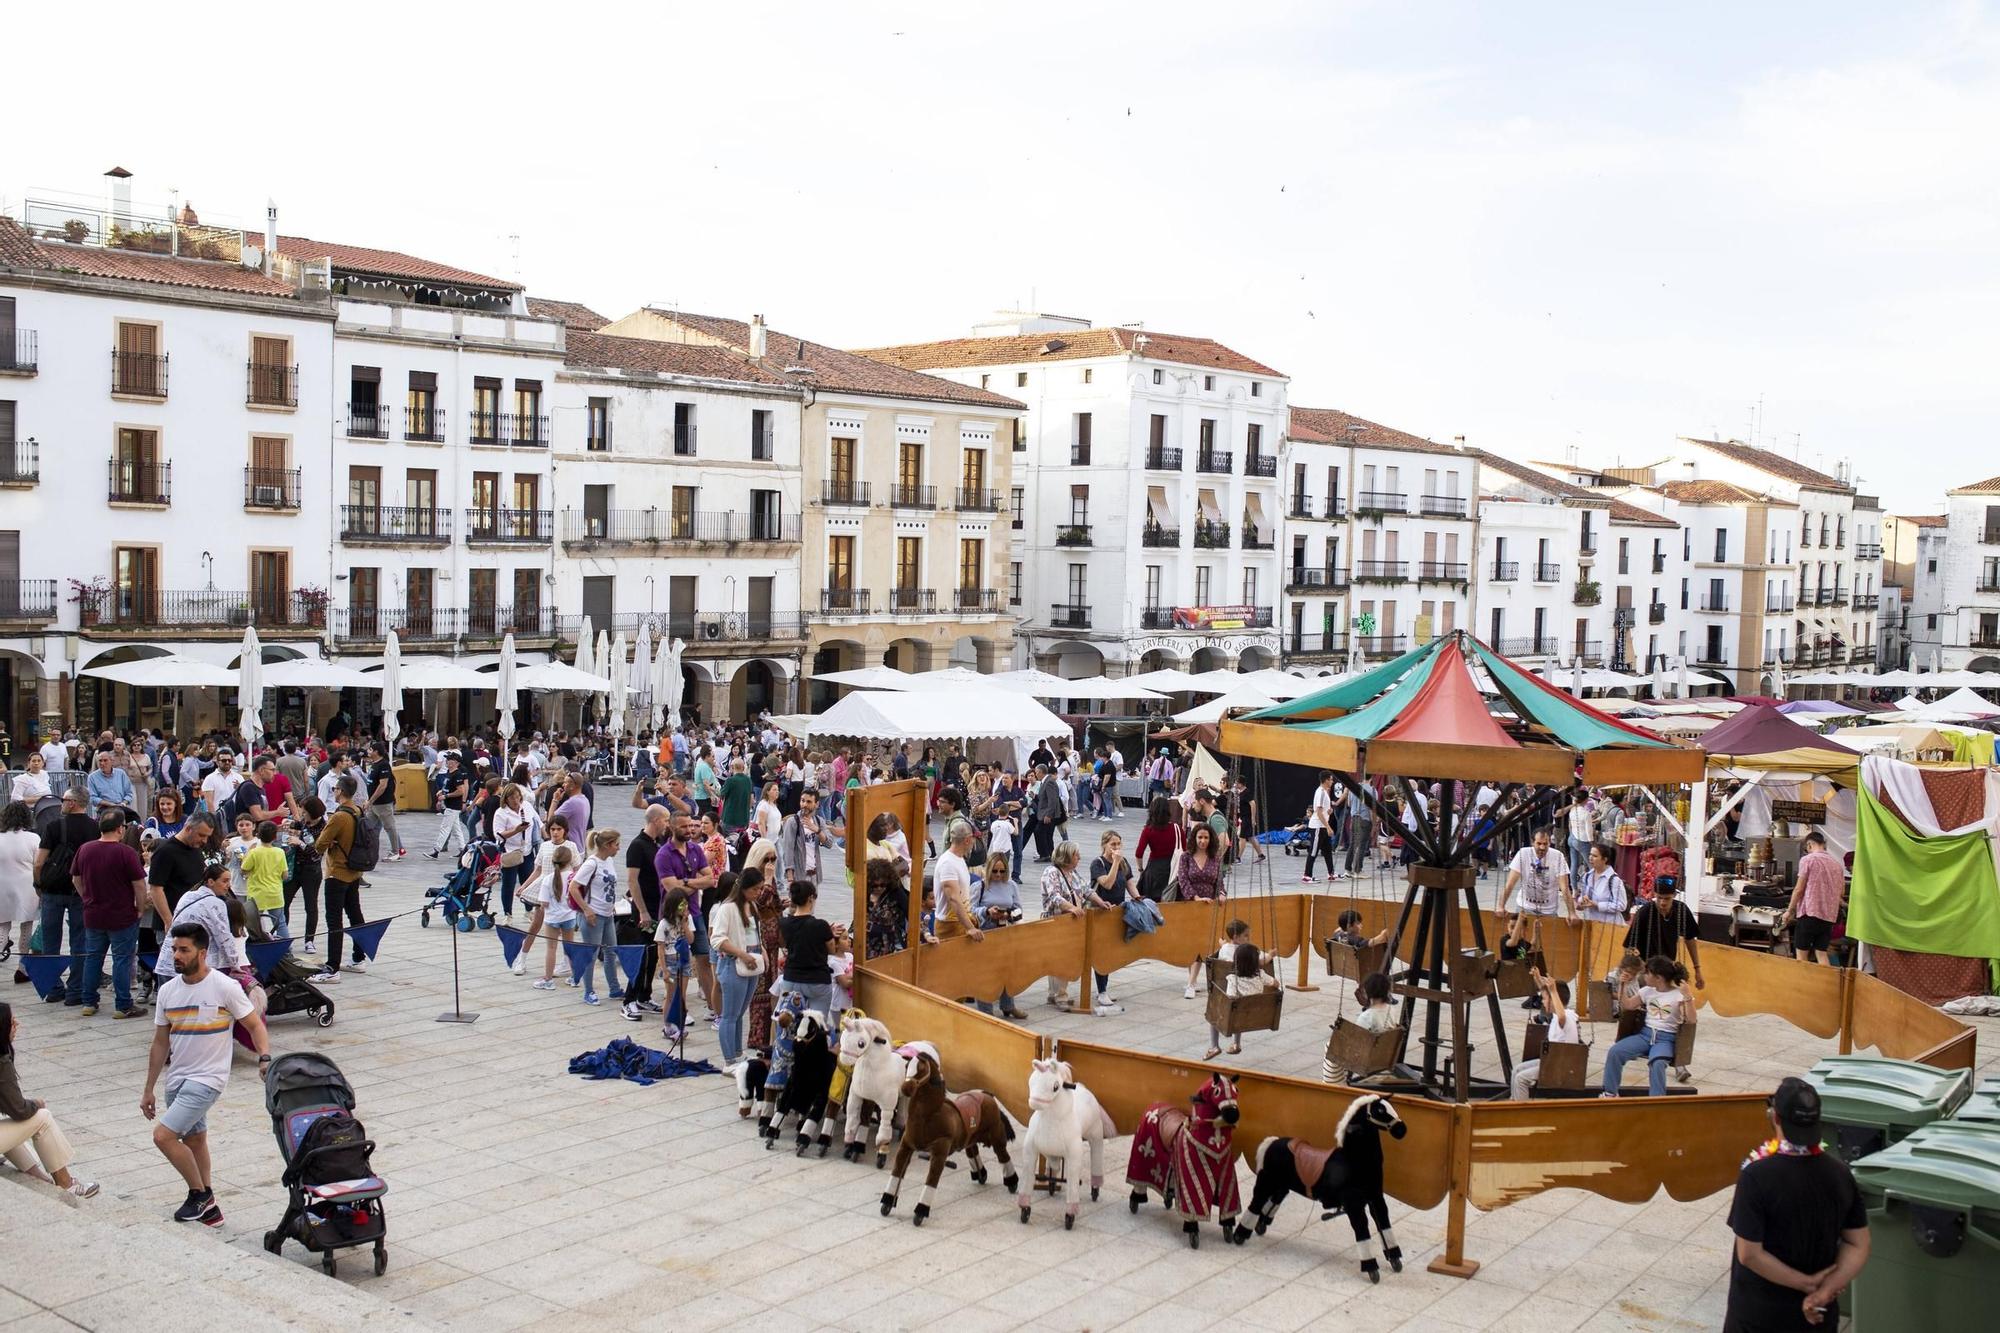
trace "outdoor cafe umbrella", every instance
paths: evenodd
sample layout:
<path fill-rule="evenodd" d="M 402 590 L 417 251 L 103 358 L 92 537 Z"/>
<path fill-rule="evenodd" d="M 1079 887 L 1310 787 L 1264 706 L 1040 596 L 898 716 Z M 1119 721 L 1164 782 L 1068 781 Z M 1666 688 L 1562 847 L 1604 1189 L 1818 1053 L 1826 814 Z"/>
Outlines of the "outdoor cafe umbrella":
<path fill-rule="evenodd" d="M 517 673 L 516 647 L 513 635 L 510 630 L 503 638 L 497 672 L 496 688 L 498 708 L 496 729 L 503 739 L 502 772 L 506 772 L 508 744 L 515 732 L 514 706 L 517 694 Z"/>
<path fill-rule="evenodd" d="M 612 685 L 613 671 L 611 660 L 611 641 L 605 630 L 600 629 L 597 634 L 595 649 L 595 659 L 592 664 L 592 669 L 607 682 L 607 695 Z M 619 637 L 621 658 L 623 637 L 621 630 Z M 600 721 L 604 717 L 600 713 Z"/>
<path fill-rule="evenodd" d="M 671 642 L 669 652 L 663 656 L 669 727 L 677 731 L 682 725 L 681 709 L 685 687 L 685 679 L 681 663 L 684 641 L 676 637 Z"/>
<path fill-rule="evenodd" d="M 262 686 L 261 674 L 262 652 L 254 624 L 246 625 L 239 656 L 237 681 L 240 731 L 246 757 L 252 754 L 265 731 L 260 714 Z"/>
<path fill-rule="evenodd" d="M 577 670 L 596 676 L 597 672 L 594 664 L 592 628 L 590 617 L 587 615 L 582 618 L 574 664 Z"/>
<path fill-rule="evenodd" d="M 644 726 L 651 726 L 652 661 L 653 653 L 651 622 L 650 617 L 642 620 L 635 645 L 628 679 L 634 696 L 633 705 L 635 714 L 634 727 L 635 732 L 643 729 L 640 719 L 644 719 Z"/>
<path fill-rule="evenodd" d="M 609 711 L 606 725 L 612 741 L 613 753 L 613 772 L 617 772 L 617 760 L 621 746 L 620 741 L 624 730 L 629 679 L 626 668 L 626 644 L 622 629 L 613 640 L 609 656 L 606 660 L 607 673 L 610 684 Z"/>
<path fill-rule="evenodd" d="M 648 686 L 648 707 L 647 714 L 649 727 L 657 732 L 662 728 L 668 706 L 669 693 L 668 672 L 673 665 L 672 644 L 663 637 L 652 661 Z"/>
<path fill-rule="evenodd" d="M 399 713 L 401 705 L 402 677 L 400 642 L 396 632 L 390 628 L 385 637 L 381 678 L 381 699 L 382 725 L 386 746 L 392 751 L 400 732 Z"/>

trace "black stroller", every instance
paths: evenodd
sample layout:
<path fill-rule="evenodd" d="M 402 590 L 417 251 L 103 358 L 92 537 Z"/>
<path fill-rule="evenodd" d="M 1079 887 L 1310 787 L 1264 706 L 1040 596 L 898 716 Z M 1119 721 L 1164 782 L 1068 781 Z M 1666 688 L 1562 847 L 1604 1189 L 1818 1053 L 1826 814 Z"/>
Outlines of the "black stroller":
<path fill-rule="evenodd" d="M 332 1060 L 315 1052 L 296 1052 L 277 1057 L 266 1082 L 266 1103 L 286 1167 L 282 1177 L 288 1191 L 288 1207 L 278 1227 L 264 1234 L 264 1248 L 275 1255 L 288 1238 L 321 1255 L 321 1269 L 330 1276 L 336 1273 L 335 1251 L 373 1244 L 374 1272 L 380 1276 L 387 1268 L 385 1182 L 373 1173 L 370 1160 L 375 1146 L 351 1112 L 356 1103 L 352 1088 Z"/>
<path fill-rule="evenodd" d="M 266 1019 L 303 1011 L 322 1027 L 330 1026 L 334 1019 L 335 1003 L 310 980 L 319 972 L 313 965 L 289 954 L 279 960 L 263 983 L 267 999 Z"/>

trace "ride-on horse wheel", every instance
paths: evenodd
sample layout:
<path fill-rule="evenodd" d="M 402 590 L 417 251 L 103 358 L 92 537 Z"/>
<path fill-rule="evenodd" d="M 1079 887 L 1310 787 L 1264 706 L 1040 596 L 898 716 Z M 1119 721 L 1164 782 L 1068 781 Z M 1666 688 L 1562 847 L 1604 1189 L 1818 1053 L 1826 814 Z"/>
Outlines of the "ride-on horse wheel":
<path fill-rule="evenodd" d="M 1198 1249 L 1200 1241 L 1199 1224 L 1193 1220 L 1184 1224 L 1184 1230 L 1188 1237 L 1188 1241 L 1191 1249 Z"/>
<path fill-rule="evenodd" d="M 1134 1192 L 1129 1196 L 1128 1203 L 1129 1211 L 1134 1214 L 1138 1213 L 1139 1208 L 1145 1197 L 1144 1192 Z"/>
<path fill-rule="evenodd" d="M 1065 1230 L 1074 1230 L 1075 1215 L 1066 1212 L 1064 1222 Z"/>

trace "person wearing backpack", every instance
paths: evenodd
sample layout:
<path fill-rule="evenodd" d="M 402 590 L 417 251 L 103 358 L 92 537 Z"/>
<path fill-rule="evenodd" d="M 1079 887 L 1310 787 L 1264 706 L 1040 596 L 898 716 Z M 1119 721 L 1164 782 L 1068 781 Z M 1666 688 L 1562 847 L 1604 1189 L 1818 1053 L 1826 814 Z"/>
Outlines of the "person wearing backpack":
<path fill-rule="evenodd" d="M 324 907 L 328 944 L 322 971 L 312 979 L 315 985 L 337 984 L 342 966 L 343 923 L 360 926 L 365 920 L 358 900 L 364 872 L 373 868 L 379 859 L 381 823 L 356 803 L 360 784 L 351 772 L 342 776 L 336 786 L 338 804 L 313 844 L 322 856 Z M 353 942 L 348 971 L 366 972 L 366 956 L 358 942 Z"/>
<path fill-rule="evenodd" d="M 62 1002 L 67 1008 L 83 1006 L 83 958 L 85 945 L 82 901 L 72 877 L 73 860 L 77 849 L 97 839 L 96 823 L 86 814 L 87 796 L 82 788 L 69 787 L 62 794 L 60 816 L 44 831 L 36 862 L 35 881 L 41 900 L 41 954 L 60 954 L 65 921 L 68 925 L 71 961 L 62 990 L 45 997 L 48 1003 Z"/>

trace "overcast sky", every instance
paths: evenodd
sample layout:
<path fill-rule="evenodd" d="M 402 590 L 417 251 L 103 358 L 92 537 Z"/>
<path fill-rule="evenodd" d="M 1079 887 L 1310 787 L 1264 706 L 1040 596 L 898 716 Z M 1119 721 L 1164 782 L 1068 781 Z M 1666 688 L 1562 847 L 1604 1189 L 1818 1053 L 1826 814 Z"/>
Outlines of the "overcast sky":
<path fill-rule="evenodd" d="M 2000 22 L 1981 4 L 1205 4 L 972 3 L 683 6 L 349 4 L 307 24 L 281 6 L 202 16 L 111 2 L 91 9 L 25 5 L 10 22 L 10 83 L 18 127 L 0 157 L 0 191 L 12 206 L 32 187 L 96 192 L 113 163 L 133 170 L 138 199 L 178 188 L 205 216 L 259 225 L 268 196 L 288 233 L 394 248 L 501 275 L 519 274 L 534 293 L 586 301 L 612 317 L 648 301 L 743 317 L 760 311 L 779 329 L 849 346 L 963 335 L 987 311 L 1021 305 L 1217 338 L 1291 375 L 1293 399 L 1524 457 L 1646 461 L 1681 433 L 1751 436 L 1828 469 L 1845 457 L 1895 511 L 1937 511 L 1945 488 L 1997 474 L 1995 368 L 2000 341 Z"/>

